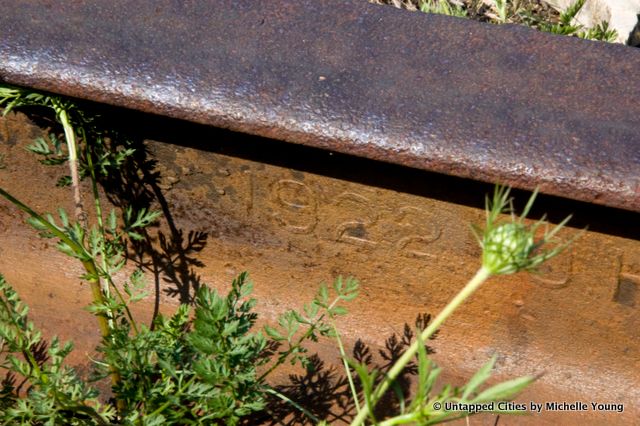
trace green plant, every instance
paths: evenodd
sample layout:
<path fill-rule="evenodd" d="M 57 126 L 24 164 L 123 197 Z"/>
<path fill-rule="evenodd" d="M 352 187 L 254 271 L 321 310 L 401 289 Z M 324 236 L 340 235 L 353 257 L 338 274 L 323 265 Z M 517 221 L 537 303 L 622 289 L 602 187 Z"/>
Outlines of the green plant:
<path fill-rule="evenodd" d="M 330 303 L 328 287 L 322 285 L 318 295 L 302 314 L 294 311 L 286 312 L 279 321 L 281 327 L 265 329 L 268 335 L 288 346 L 273 359 L 265 354 L 267 340 L 262 332 L 253 331 L 257 314 L 251 313 L 256 301 L 249 298 L 252 287 L 245 272 L 239 275 L 225 297 L 203 285 L 197 290 L 193 306 L 181 305 L 172 317 L 156 316 L 150 327 L 136 322 L 129 306 L 146 296 L 143 272 L 138 268 L 124 282 L 116 283 L 115 275 L 122 271 L 127 260 L 127 240 L 142 240 L 145 228 L 157 221 L 161 214 L 144 208 L 125 207 L 119 216 L 115 209 L 104 215 L 99 190 L 99 180 L 127 165 L 136 148 L 116 132 L 98 127 L 99 118 L 83 111 L 72 101 L 57 96 L 4 85 L 0 87 L 0 106 L 5 106 L 4 115 L 18 107 L 51 107 L 63 129 L 63 139 L 55 133 L 37 140 L 27 149 L 39 156 L 44 165 L 59 166 L 68 164 L 71 177 L 58 180 L 58 186 L 71 185 L 75 220 L 60 207 L 56 218 L 51 214 L 40 214 L 0 187 L 0 195 L 27 214 L 27 221 L 44 238 L 57 239 L 57 248 L 65 254 L 80 261 L 84 268 L 83 279 L 91 285 L 93 301 L 88 308 L 97 318 L 102 338 L 92 380 L 110 377 L 113 396 L 112 403 L 100 403 L 98 392 L 63 364 L 72 344 L 61 345 L 55 337 L 48 348 L 40 333 L 27 318 L 27 310 L 11 287 L 0 277 L 0 368 L 6 372 L 0 395 L 0 424 L 125 424 L 129 425 L 198 424 L 218 421 L 233 425 L 249 414 L 265 410 L 267 396 L 275 396 L 304 409 L 266 383 L 269 374 L 286 361 L 306 363 L 305 342 L 332 333 L 325 320 L 346 313 L 341 303 L 355 297 L 358 285 L 352 280 L 337 280 L 334 286 L 336 297 Z M 89 178 L 93 202 L 92 217 L 86 212 L 79 181 Z M 257 369 L 263 366 L 267 370 L 259 375 Z"/>
<path fill-rule="evenodd" d="M 58 249 L 68 255 L 81 261 L 86 273 L 84 277 L 91 287 L 95 305 L 112 304 L 111 289 L 118 291 L 113 282 L 112 277 L 123 265 L 124 236 L 128 233 L 135 236 L 135 229 L 152 222 L 159 215 L 148 212 L 140 212 L 137 222 L 125 224 L 124 232 L 118 232 L 114 223 L 115 211 L 110 212 L 110 221 L 114 226 L 110 229 L 105 226 L 98 192 L 95 160 L 104 159 L 97 169 L 108 173 L 108 167 L 114 160 L 117 166 L 122 163 L 126 157 L 132 153 L 131 149 L 116 152 L 111 154 L 104 138 L 91 124 L 91 120 L 70 101 L 59 97 L 4 85 L 0 87 L 0 106 L 5 106 L 4 115 L 19 107 L 38 106 L 52 109 L 64 132 L 64 142 L 67 153 L 66 158 L 62 156 L 62 145 L 57 137 L 52 137 L 51 148 L 47 142 L 41 139 L 36 141 L 27 149 L 44 157 L 43 164 L 58 165 L 68 162 L 71 177 L 63 177 L 58 182 L 59 186 L 71 185 L 75 215 L 75 221 L 70 221 L 65 209 L 59 209 L 59 225 L 50 213 L 45 218 L 0 188 L 0 194 L 29 215 L 28 222 L 39 231 L 42 237 L 58 239 Z M 87 218 L 80 190 L 80 167 L 78 159 L 81 151 L 84 155 L 83 169 L 90 171 L 97 224 L 88 229 Z M 97 316 L 102 338 L 107 338 L 113 325 L 110 311 L 106 311 Z M 93 136 L 94 144 L 84 143 L 81 149 L 78 145 L 78 132 L 85 141 Z M 114 371 L 111 378 L 114 384 L 120 380 L 118 374 Z M 124 216 L 131 218 L 131 209 Z M 122 295 L 117 293 L 122 302 Z"/>
<path fill-rule="evenodd" d="M 466 10 L 460 6 L 455 4 L 450 3 L 445 0 L 420 0 L 419 5 L 419 10 L 426 13 L 444 14 L 444 15 L 460 17 L 466 17 L 467 15 Z"/>
<path fill-rule="evenodd" d="M 72 425 L 95 424 L 104 425 L 116 415 L 113 408 L 107 405 L 102 405 L 97 398 L 98 392 L 89 387 L 77 376 L 75 372 L 62 363 L 73 347 L 70 343 L 62 344 L 55 337 L 47 348 L 41 334 L 27 318 L 28 309 L 20 300 L 17 295 L 0 274 L 0 354 L 2 358 L 0 368 L 10 373 L 3 378 L 0 393 L 0 422 L 5 425 L 16 424 L 67 424 Z M 29 385 L 28 398 L 20 398 L 21 388 Z M 43 351 L 49 361 L 42 361 Z"/>
<path fill-rule="evenodd" d="M 617 32 L 609 27 L 608 22 L 604 21 L 591 28 L 587 28 L 575 22 L 575 18 L 585 5 L 586 0 L 577 0 L 560 13 L 559 18 L 557 23 L 548 22 L 537 19 L 530 14 L 524 20 L 531 26 L 536 27 L 543 31 L 561 35 L 574 36 L 586 39 L 599 41 L 612 42 L 616 40 L 617 36 Z"/>
<path fill-rule="evenodd" d="M 505 23 L 507 22 L 508 14 L 508 1 L 506 0 L 495 0 L 495 7 L 498 14 L 497 16 L 499 24 L 500 23 Z"/>
<path fill-rule="evenodd" d="M 351 363 L 363 385 L 364 395 L 362 403 L 357 405 L 358 414 L 351 424 L 355 426 L 363 424 L 367 418 L 378 425 L 394 425 L 412 423 L 424 425 L 433 424 L 473 414 L 474 410 L 445 410 L 446 403 L 454 403 L 464 407 L 473 407 L 477 404 L 508 399 L 531 383 L 535 378 L 527 376 L 510 380 L 481 391 L 478 387 L 486 381 L 495 362 L 494 357 L 478 371 L 467 384 L 458 389 L 447 385 L 436 395 L 432 395 L 433 386 L 440 370 L 433 367 L 426 355 L 424 344 L 437 330 L 449 316 L 491 276 L 534 270 L 544 262 L 558 254 L 568 246 L 571 241 L 559 244 L 545 251 L 543 247 L 553 241 L 556 234 L 569 221 L 569 216 L 550 231 L 543 218 L 532 225 L 526 225 L 525 220 L 538 192 L 533 193 L 519 218 L 515 217 L 508 189 L 497 186 L 491 200 L 486 199 L 486 223 L 483 231 L 474 227 L 474 232 L 482 249 L 482 263 L 476 274 L 419 335 L 418 339 L 409 347 L 382 379 L 376 385 L 376 371 L 370 372 L 366 365 Z M 384 421 L 377 421 L 372 410 L 388 389 L 393 386 L 394 381 L 416 355 L 419 371 L 417 393 L 410 404 L 404 406 L 400 414 Z M 515 410 L 488 407 L 485 411 L 514 414 Z M 501 213 L 511 213 L 511 220 L 506 222 L 499 221 Z M 543 230 L 542 235 L 536 240 L 537 233 Z M 347 367 L 347 375 L 351 374 Z"/>

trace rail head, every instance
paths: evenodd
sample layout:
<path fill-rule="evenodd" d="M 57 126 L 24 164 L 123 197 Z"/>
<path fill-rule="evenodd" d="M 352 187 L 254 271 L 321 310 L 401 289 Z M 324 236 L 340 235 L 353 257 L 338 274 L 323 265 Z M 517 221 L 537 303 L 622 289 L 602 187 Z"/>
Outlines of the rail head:
<path fill-rule="evenodd" d="M 129 0 L 66 2 L 59 0 L 29 0 L 0 4 L 0 80 L 90 100 L 413 167 L 491 182 L 497 181 L 529 190 L 540 185 L 541 192 L 640 212 L 640 144 L 637 72 L 640 67 L 640 51 L 632 48 L 544 34 L 519 26 L 494 26 L 461 19 L 401 11 L 351 0 L 315 0 L 255 2 L 248 0 L 222 0 L 186 3 Z"/>

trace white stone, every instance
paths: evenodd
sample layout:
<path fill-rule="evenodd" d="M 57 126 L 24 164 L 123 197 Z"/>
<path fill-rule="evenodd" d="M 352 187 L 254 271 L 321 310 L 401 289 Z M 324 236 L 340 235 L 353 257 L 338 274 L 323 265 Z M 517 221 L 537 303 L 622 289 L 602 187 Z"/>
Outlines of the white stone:
<path fill-rule="evenodd" d="M 640 14 L 640 0 L 586 0 L 586 3 L 576 18 L 577 22 L 589 29 L 603 21 L 607 21 L 610 28 L 615 29 L 618 33 L 617 41 L 621 43 L 626 43 L 631 33 L 638 22 L 638 14 Z M 566 10 L 567 7 L 575 2 L 575 0 L 546 0 L 547 3 L 560 10 Z"/>

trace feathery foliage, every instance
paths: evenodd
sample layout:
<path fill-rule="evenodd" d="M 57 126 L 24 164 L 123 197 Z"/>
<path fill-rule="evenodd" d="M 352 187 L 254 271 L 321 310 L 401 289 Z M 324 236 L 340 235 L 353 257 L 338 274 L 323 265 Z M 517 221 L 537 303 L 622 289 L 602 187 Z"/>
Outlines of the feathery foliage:
<path fill-rule="evenodd" d="M 341 279 L 333 286 L 339 295 L 329 305 L 327 288 L 323 285 L 317 298 L 300 313 L 289 310 L 279 321 L 281 332 L 272 327 L 265 330 L 272 342 L 281 340 L 279 332 L 286 335 L 287 349 L 280 352 L 266 372 L 259 374 L 256 370 L 272 360 L 264 354 L 269 339 L 254 327 L 257 316 L 252 311 L 256 301 L 250 297 L 252 286 L 244 272 L 233 281 L 227 296 L 201 285 L 191 306 L 182 304 L 171 317 L 157 316 L 150 327 L 136 322 L 129 307 L 146 296 L 144 274 L 137 268 L 125 281 L 118 283 L 116 278 L 127 262 L 127 242 L 144 240 L 144 230 L 160 218 L 160 213 L 143 208 L 124 207 L 119 213 L 114 209 L 105 215 L 101 204 L 99 179 L 127 165 L 135 150 L 134 145 L 119 133 L 99 127 L 99 117 L 88 114 L 69 99 L 0 84 L 0 103 L 6 114 L 17 108 L 34 107 L 52 109 L 63 130 L 63 136 L 53 131 L 47 138 L 38 138 L 26 149 L 39 156 L 41 163 L 50 166 L 69 165 L 70 174 L 57 181 L 60 186 L 71 185 L 76 214 L 73 218 L 61 207 L 56 214 L 40 214 L 0 187 L 0 195 L 26 214 L 28 223 L 44 238 L 56 240 L 59 251 L 81 262 L 84 268 L 82 278 L 92 287 L 93 301 L 87 309 L 96 316 L 102 336 L 99 359 L 94 360 L 93 380 L 111 378 L 113 399 L 107 404 L 100 404 L 97 391 L 63 363 L 72 348 L 71 344 L 61 345 L 54 336 L 48 349 L 41 334 L 27 318 L 27 308 L 20 301 L 15 291 L 2 279 L 0 283 L 0 345 L 4 355 L 0 366 L 5 372 L 0 399 L 0 424 L 122 424 L 131 425 L 237 423 L 242 418 L 265 409 L 267 394 L 288 399 L 267 385 L 266 380 L 272 371 L 287 360 L 309 366 L 304 343 L 329 334 L 330 327 L 323 319 L 347 312 L 339 301 L 352 300 L 357 290 L 357 282 L 348 279 L 344 290 Z M 78 187 L 81 179 L 90 179 L 94 218 L 90 221 Z"/>

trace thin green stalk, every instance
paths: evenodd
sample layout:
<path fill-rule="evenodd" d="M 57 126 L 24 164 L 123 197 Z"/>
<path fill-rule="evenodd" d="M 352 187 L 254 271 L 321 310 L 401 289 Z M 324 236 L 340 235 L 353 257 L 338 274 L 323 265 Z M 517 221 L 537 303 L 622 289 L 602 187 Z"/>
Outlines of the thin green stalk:
<path fill-rule="evenodd" d="M 67 110 L 63 107 L 57 104 L 54 108 L 63 127 L 69 152 L 68 158 L 71 177 L 76 219 L 82 224 L 85 229 L 87 228 L 87 219 L 86 214 L 84 211 L 80 189 L 80 181 L 78 169 L 77 144 L 75 134 L 69 118 Z"/>
<path fill-rule="evenodd" d="M 104 242 L 106 239 L 106 233 L 105 231 L 100 200 L 100 196 L 97 185 L 97 181 L 93 161 L 93 157 L 87 139 L 86 132 L 82 128 L 78 130 L 82 135 L 82 137 L 85 141 L 84 148 L 85 146 L 85 155 L 87 160 L 87 164 L 91 179 L 91 185 L 94 202 L 94 207 L 96 214 L 96 219 L 99 230 Z M 101 262 L 103 271 L 107 270 L 105 247 L 103 243 L 101 246 Z M 108 284 L 102 286 L 103 290 L 108 297 L 109 293 L 109 287 Z"/>
<path fill-rule="evenodd" d="M 417 423 L 420 419 L 417 413 L 408 413 L 408 414 L 397 416 L 380 422 L 375 426 L 393 426 L 413 423 Z M 446 413 L 443 415 L 431 418 L 425 423 L 418 423 L 421 425 L 433 425 L 446 423 L 465 418 L 468 420 L 470 413 L 465 413 L 453 415 L 453 413 Z"/>
<path fill-rule="evenodd" d="M 0 188 L 0 196 L 2 196 L 21 210 L 47 227 L 48 231 L 52 233 L 56 237 L 69 246 L 78 256 L 85 257 L 89 257 L 89 255 L 83 247 L 67 236 L 67 235 L 51 224 L 39 214 L 4 190 L 5 189 Z"/>
<path fill-rule="evenodd" d="M 90 173 L 92 192 L 94 199 L 94 206 L 98 228 L 103 240 L 107 242 L 107 234 L 104 225 L 103 215 L 95 170 L 93 162 L 93 157 L 88 143 L 85 143 L 85 153 L 87 160 L 88 169 Z M 134 319 L 130 310 L 121 293 L 107 272 L 107 255 L 105 251 L 105 245 L 101 244 L 101 264 L 102 270 L 107 276 L 105 284 L 100 279 L 100 284 L 104 294 L 108 297 L 110 293 L 110 286 L 114 289 L 117 296 L 123 304 L 128 318 L 133 328 L 135 334 L 139 333 L 136 321 Z M 84 140 L 87 141 L 86 132 L 81 127 L 80 131 Z M 110 325 L 113 329 L 113 319 L 109 318 Z"/>
<path fill-rule="evenodd" d="M 104 305 L 105 301 L 99 281 L 97 278 L 99 276 L 95 264 L 90 260 L 88 261 L 82 261 L 83 265 L 88 273 L 88 275 L 93 278 L 88 279 L 92 293 L 94 301 Z M 101 333 L 102 337 L 106 340 L 110 338 L 111 328 L 107 317 L 102 315 L 96 315 Z M 110 366 L 110 371 L 111 383 L 115 388 L 122 380 L 121 376 L 115 367 Z M 118 411 L 121 411 L 125 408 L 123 400 L 117 399 L 116 404 Z"/>
<path fill-rule="evenodd" d="M 94 301 L 103 305 L 105 304 L 105 300 L 98 277 L 99 277 L 96 266 L 92 260 L 82 261 L 82 263 L 90 278 L 87 279 L 90 285 Z M 111 334 L 111 328 L 107 317 L 103 315 L 96 315 L 101 333 L 103 339 L 108 340 Z M 110 366 L 110 375 L 112 386 L 115 387 L 122 381 L 121 375 L 115 367 Z M 125 406 L 123 400 L 119 399 L 116 402 L 116 406 L 119 412 L 124 410 Z"/>
<path fill-rule="evenodd" d="M 147 416 L 151 418 L 159 414 L 175 402 L 175 398 L 180 396 L 187 388 L 195 382 L 197 376 L 194 374 L 172 397 L 159 407 Z"/>
<path fill-rule="evenodd" d="M 110 276 L 107 276 L 107 282 L 115 292 L 117 298 L 121 301 L 128 319 L 130 323 L 133 328 L 134 334 L 135 335 L 139 334 L 139 330 L 137 326 L 137 322 L 134 319 L 131 311 L 121 292 L 117 287 Z"/>
<path fill-rule="evenodd" d="M 271 388 L 265 388 L 265 392 L 273 395 L 292 405 L 303 413 L 310 419 L 317 424 L 321 422 L 321 420 L 306 409 L 285 395 Z"/>
<path fill-rule="evenodd" d="M 78 146 L 74 130 L 68 115 L 67 109 L 63 106 L 56 103 L 54 108 L 63 127 L 69 151 L 68 155 L 76 217 L 86 231 L 87 227 L 87 217 L 83 206 L 80 188 L 80 179 L 78 169 Z M 87 281 L 89 282 L 91 288 L 94 301 L 104 305 L 105 303 L 105 294 L 108 294 L 108 285 L 104 286 L 101 281 L 98 269 L 93 260 L 82 260 L 85 269 L 90 277 Z M 98 319 L 99 325 L 103 338 L 110 336 L 113 325 L 112 313 L 108 313 L 107 317 L 98 315 Z M 95 173 L 91 163 L 90 166 L 94 195 L 96 202 L 96 214 L 100 228 L 104 234 L 102 223 L 102 218 L 95 178 Z M 112 369 L 112 382 L 114 385 L 120 382 L 120 375 Z M 105 260 L 104 255 L 102 260 L 104 265 Z M 90 162 L 92 157 L 87 155 Z M 82 251 L 86 253 L 83 247 Z M 103 269 L 106 270 L 105 264 Z M 107 287 L 106 292 L 104 287 Z"/>
<path fill-rule="evenodd" d="M 371 400 L 373 406 L 365 405 L 352 422 L 350 426 L 357 426 L 362 425 L 371 411 L 393 382 L 415 355 L 421 342 L 426 342 L 450 315 L 474 292 L 478 289 L 480 285 L 486 281 L 492 274 L 489 270 L 482 266 L 475 275 L 455 297 L 444 308 L 421 334 L 421 338 L 414 341 L 410 346 L 396 362 L 386 375 L 384 380 L 379 384 L 373 393 Z"/>
<path fill-rule="evenodd" d="M 341 339 L 337 328 L 332 321 L 332 326 L 333 326 L 340 352 L 340 353 L 345 370 L 349 385 L 353 398 L 357 413 L 361 410 L 358 396 L 353 379 L 347 360 L 347 356 Z"/>
<path fill-rule="evenodd" d="M 0 189 L 0 194 L 17 207 L 28 214 L 33 218 L 39 221 L 42 225 L 46 226 L 48 231 L 70 247 L 80 258 L 84 268 L 90 278 L 88 280 L 92 290 L 94 301 L 102 304 L 106 303 L 97 279 L 98 273 L 96 266 L 83 246 L 74 241 L 52 224 L 36 212 L 1 188 Z M 106 338 L 110 335 L 110 330 L 106 318 L 101 315 L 97 316 L 102 336 Z"/>
<path fill-rule="evenodd" d="M 93 419 L 101 426 L 109 426 L 109 424 L 92 408 L 85 406 L 79 405 L 75 405 L 77 406 L 67 407 L 68 410 L 79 413 L 87 415 Z"/>
<path fill-rule="evenodd" d="M 94 199 L 94 206 L 96 213 L 96 217 L 98 228 L 102 237 L 103 241 L 107 241 L 107 237 L 104 225 L 103 215 L 95 170 L 93 163 L 93 157 L 88 143 L 85 143 L 85 152 L 87 160 L 87 165 L 90 172 L 92 192 Z M 137 324 L 123 296 L 107 272 L 106 253 L 104 243 L 101 246 L 101 269 L 107 277 L 107 282 L 105 285 L 100 278 L 100 286 L 105 295 L 108 297 L 110 292 L 110 286 L 114 289 L 118 298 L 122 303 L 125 309 L 125 312 L 133 328 L 135 334 L 139 333 Z M 111 314 L 108 320 L 110 328 L 113 328 L 113 315 Z M 79 129 L 82 134 L 82 138 L 87 141 L 86 133 L 83 128 Z"/>
<path fill-rule="evenodd" d="M 412 422 L 416 422 L 419 414 L 420 413 L 412 412 L 402 415 L 396 416 L 390 419 L 379 422 L 377 426 L 393 426 L 407 424 Z"/>
<path fill-rule="evenodd" d="M 86 218 L 82 204 L 79 183 L 79 178 L 77 160 L 77 145 L 74 131 L 69 119 L 66 109 L 60 106 L 57 110 L 59 119 L 63 126 L 65 136 L 69 149 L 69 163 L 72 179 L 72 183 L 74 194 L 74 201 L 76 204 L 76 215 L 86 229 L 87 225 Z M 105 232 L 100 199 L 92 156 L 84 129 L 80 128 L 80 131 L 85 142 L 85 151 L 87 159 L 87 163 L 91 176 L 91 183 L 94 200 L 94 205 L 98 227 L 104 241 L 106 241 L 106 232 Z M 110 279 L 104 284 L 99 274 L 95 274 L 98 278 L 98 284 L 102 292 L 101 299 L 96 299 L 94 290 L 94 300 L 99 300 L 104 301 L 104 296 L 109 296 L 109 287 L 110 283 L 115 289 L 115 285 Z M 127 314 L 136 334 L 138 333 L 137 326 L 119 290 L 117 294 L 125 306 Z M 102 272 L 107 272 L 106 255 L 104 248 L 104 244 L 102 244 L 101 251 Z M 108 314 L 107 323 L 109 330 L 113 329 L 113 315 L 110 311 Z"/>
<path fill-rule="evenodd" d="M 75 134 L 68 115 L 67 109 L 60 105 L 54 105 L 54 108 L 63 127 L 69 151 L 69 165 L 71 177 L 76 218 L 82 225 L 85 230 L 87 229 L 87 216 L 84 210 L 80 189 L 80 180 L 78 166 L 78 152 Z M 88 280 L 90 285 L 94 301 L 104 306 L 106 301 L 105 295 L 108 295 L 108 283 L 105 287 L 102 282 L 93 258 L 82 262 L 89 276 Z M 98 321 L 102 336 L 105 340 L 110 337 L 113 326 L 113 315 L 110 311 L 106 316 L 101 315 L 97 315 Z M 92 187 L 96 204 L 96 213 L 101 231 L 104 238 L 104 230 L 102 220 L 101 208 L 99 202 L 99 194 L 96 187 L 95 172 L 90 164 Z M 114 387 L 118 385 L 121 381 L 121 377 L 119 373 L 115 368 L 111 367 L 111 382 Z M 124 410 L 124 401 L 117 399 L 116 404 L 118 411 Z M 106 270 L 106 258 L 102 252 L 103 271 Z M 91 156 L 88 152 L 88 160 L 91 161 Z"/>
<path fill-rule="evenodd" d="M 86 280 L 89 282 L 94 301 L 104 306 L 105 300 L 97 278 L 99 276 L 96 266 L 83 246 L 74 241 L 32 209 L 2 189 L 0 187 L 0 195 L 4 197 L 21 210 L 25 212 L 45 226 L 55 236 L 70 247 L 80 258 L 89 278 Z M 102 337 L 107 340 L 110 335 L 110 330 L 107 318 L 103 315 L 96 315 Z M 115 385 L 121 381 L 121 377 L 117 371 L 112 369 L 111 374 L 111 382 Z"/>

